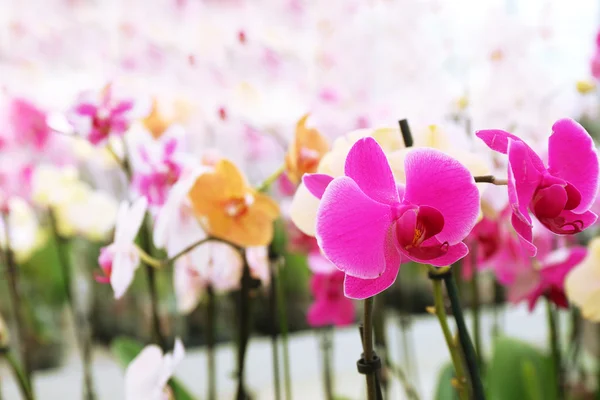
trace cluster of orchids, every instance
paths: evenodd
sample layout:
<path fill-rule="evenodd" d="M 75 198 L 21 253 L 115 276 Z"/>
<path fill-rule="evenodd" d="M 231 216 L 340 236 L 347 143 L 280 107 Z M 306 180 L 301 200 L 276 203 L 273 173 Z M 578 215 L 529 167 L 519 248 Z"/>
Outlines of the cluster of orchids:
<path fill-rule="evenodd" d="M 12 126 L 29 137 L 18 135 L 0 144 L 11 151 L 28 145 L 49 156 L 65 154 L 63 145 L 120 169 L 125 195 L 121 204 L 83 182 L 70 162 L 52 160 L 53 166 L 37 166 L 34 160 L 24 160 L 18 176 L 7 174 L 1 185 L 2 230 L 0 236 L 17 329 L 24 332 L 27 324 L 19 308 L 18 263 L 27 255 L 18 248 L 30 236 L 10 231 L 16 217 L 22 219 L 28 199 L 45 210 L 60 255 L 66 297 L 78 326 L 77 338 L 82 358 L 86 400 L 95 399 L 89 322 L 76 303 L 72 263 L 66 249 L 67 239 L 79 234 L 97 242 L 112 236 L 112 242 L 100 249 L 95 282 L 110 285 L 116 300 L 126 297 L 137 273 L 145 275 L 152 313 L 152 344 L 135 352 L 125 372 L 126 400 L 157 400 L 179 398 L 185 390 L 172 376 L 185 353 L 182 341 L 176 338 L 172 352 L 159 314 L 156 270 L 171 270 L 178 311 L 187 315 L 206 298 L 209 327 L 207 399 L 217 399 L 214 347 L 215 294 L 237 291 L 237 400 L 251 398 L 244 379 L 245 355 L 250 337 L 252 293 L 259 287 L 269 287 L 276 309 L 285 308 L 285 295 L 278 287 L 278 273 L 284 259 L 274 246 L 277 221 L 288 219 L 289 247 L 306 254 L 311 273 L 310 289 L 314 300 L 307 313 L 308 324 L 315 327 L 347 326 L 355 322 L 355 300 L 364 301 L 360 331 L 363 348 L 357 371 L 366 376 L 368 400 L 382 399 L 382 371 L 387 365 L 374 349 L 373 299 L 393 285 L 404 262 L 426 265 L 436 302 L 431 312 L 438 317 L 453 363 L 453 386 L 460 399 L 484 399 L 486 395 L 481 372 L 481 350 L 477 331 L 473 341 L 466 325 L 454 272 L 459 269 L 464 280 L 474 280 L 481 269 L 491 269 L 513 303 L 525 301 L 532 310 L 540 298 L 546 299 L 555 318 L 555 308 L 568 307 L 570 301 L 579 307 L 585 319 L 600 320 L 600 310 L 595 301 L 600 292 L 599 239 L 592 240 L 589 252 L 573 236 L 595 225 L 600 166 L 593 140 L 583 127 L 572 119 L 560 119 L 551 128 L 547 150 L 538 154 L 521 138 L 502 130 L 479 130 L 474 134 L 494 152 L 504 155 L 505 174 L 496 177 L 478 154 L 452 145 L 434 125 L 413 137 L 406 120 L 400 121 L 400 128 L 361 129 L 336 139 L 332 144 L 309 123 L 309 115 L 301 116 L 281 166 L 259 184 L 254 186 L 234 162 L 207 148 L 200 157 L 192 157 L 183 127 L 161 115 L 157 102 L 142 107 L 133 100 L 118 98 L 109 84 L 99 92 L 84 94 L 62 118 L 50 116 L 23 100 L 14 100 Z M 35 399 L 26 345 L 20 344 L 15 358 L 0 320 L 2 352 L 16 373 L 24 399 Z M 486 195 L 489 186 L 506 186 L 508 204 L 500 210 L 493 210 Z M 448 327 L 443 291 L 445 285 L 458 333 L 458 342 Z M 323 329 L 325 369 L 330 369 L 331 329 Z M 288 351 L 284 351 L 285 389 L 289 400 L 290 385 Z M 554 365 L 559 391 L 565 386 L 559 361 Z M 330 372 L 325 370 L 327 399 L 334 399 Z M 276 398 L 280 398 L 278 362 L 274 364 Z M 54 141 L 57 151 L 48 150 Z"/>

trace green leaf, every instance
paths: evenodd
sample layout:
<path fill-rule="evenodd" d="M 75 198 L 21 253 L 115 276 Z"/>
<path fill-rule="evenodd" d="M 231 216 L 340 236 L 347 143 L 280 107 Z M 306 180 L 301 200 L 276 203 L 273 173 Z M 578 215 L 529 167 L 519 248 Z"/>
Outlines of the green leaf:
<path fill-rule="evenodd" d="M 447 363 L 441 370 L 439 375 L 438 380 L 435 397 L 435 400 L 458 400 L 458 394 L 455 388 L 453 387 L 451 382 L 455 375 L 454 371 L 454 367 L 451 363 Z"/>
<path fill-rule="evenodd" d="M 552 371 L 552 364 L 551 357 L 529 344 L 515 339 L 504 337 L 498 339 L 495 344 L 493 354 L 487 370 L 487 378 L 490 400 L 518 399 L 523 400 L 557 400 L 556 383 Z"/>
<path fill-rule="evenodd" d="M 142 343 L 128 337 L 118 337 L 111 342 L 111 351 L 118 361 L 124 368 L 141 352 L 144 347 Z M 173 378 L 169 382 L 169 384 L 176 400 L 195 400 L 195 399 L 184 386 L 177 379 Z"/>

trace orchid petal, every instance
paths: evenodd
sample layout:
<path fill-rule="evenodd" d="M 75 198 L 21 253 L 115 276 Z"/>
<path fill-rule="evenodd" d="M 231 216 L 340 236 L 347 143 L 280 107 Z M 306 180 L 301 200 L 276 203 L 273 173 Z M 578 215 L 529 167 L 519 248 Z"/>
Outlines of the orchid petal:
<path fill-rule="evenodd" d="M 557 184 L 538 190 L 533 201 L 532 208 L 535 215 L 539 218 L 553 218 L 558 216 L 565 208 L 568 198 L 566 190 L 563 186 Z"/>
<path fill-rule="evenodd" d="M 344 283 L 344 293 L 346 297 L 360 300 L 377 295 L 391 286 L 396 280 L 400 266 L 400 257 L 398 254 L 396 263 L 390 262 L 381 276 L 374 279 L 363 279 L 351 276 L 347 274 L 346 275 Z"/>
<path fill-rule="evenodd" d="M 508 173 L 508 190 L 509 200 L 515 214 L 524 222 L 531 226 L 532 221 L 528 211 L 528 207 L 542 178 L 541 173 L 536 169 L 530 156 L 527 145 L 521 141 L 515 141 L 509 140 L 508 151 L 509 164 Z"/>
<path fill-rule="evenodd" d="M 305 174 L 302 179 L 303 184 L 313 196 L 319 199 L 321 199 L 325 190 L 334 178 L 331 176 L 324 174 Z"/>
<path fill-rule="evenodd" d="M 353 146 L 347 156 L 345 166 L 345 174 L 354 180 L 365 194 L 374 200 L 386 204 L 393 204 L 399 202 L 398 194 L 393 174 L 385 154 L 379 144 L 372 137 L 367 137 L 357 141 Z"/>
<path fill-rule="evenodd" d="M 590 208 L 597 196 L 599 181 L 599 163 L 593 140 L 584 128 L 573 119 L 561 119 L 554 124 L 552 128 L 553 132 L 549 139 L 549 172 L 553 175 L 562 179 L 573 185 L 581 195 L 581 203 L 572 211 L 579 213 Z"/>
<path fill-rule="evenodd" d="M 301 231 L 307 235 L 312 236 L 316 236 L 316 228 L 317 212 L 321 201 L 313 195 L 302 182 L 298 187 L 292 201 L 290 208 L 290 217 L 292 221 L 298 228 Z"/>
<path fill-rule="evenodd" d="M 595 223 L 597 219 L 597 215 L 591 211 L 587 211 L 581 214 L 577 214 L 568 210 L 563 210 L 556 218 L 538 218 L 543 225 L 551 231 L 557 234 L 566 235 L 570 235 L 578 233 L 586 229 L 590 226 Z"/>
<path fill-rule="evenodd" d="M 420 246 L 410 250 L 411 251 L 401 250 L 402 254 L 413 261 L 424 264 L 427 264 L 439 267 L 447 266 L 452 264 L 465 257 L 469 252 L 468 247 L 462 242 L 452 245 L 446 246 L 438 241 L 437 238 L 432 238 Z M 432 246 L 431 244 L 436 241 L 438 245 Z"/>
<path fill-rule="evenodd" d="M 522 247 L 526 254 L 530 257 L 534 257 L 537 253 L 537 249 L 533 242 L 533 232 L 532 227 L 527 224 L 520 219 L 517 215 L 513 213 L 511 217 L 511 223 L 517 234 Z"/>
<path fill-rule="evenodd" d="M 470 173 L 464 166 L 454 159 L 439 151 L 427 148 L 412 150 L 407 154 L 405 164 L 407 182 L 404 195 L 404 201 L 419 206 L 429 206 L 438 210 L 444 218 L 444 226 L 442 230 L 437 236 L 441 242 L 457 243 L 466 237 L 475 225 L 479 212 L 480 205 L 479 192 Z"/>
<path fill-rule="evenodd" d="M 114 292 L 115 299 L 120 299 L 124 294 L 133 281 L 135 269 L 136 269 L 139 263 L 139 257 L 133 257 L 129 253 L 119 250 L 115 253 L 110 279 L 110 283 Z"/>
<path fill-rule="evenodd" d="M 317 215 L 317 223 L 316 236 L 320 247 L 328 259 L 332 262 L 341 270 L 353 276 L 362 278 L 373 279 L 382 274 L 386 268 L 386 253 L 385 249 L 391 238 L 392 212 L 390 207 L 373 200 L 363 193 L 355 182 L 349 177 L 339 177 L 332 181 L 324 193 Z"/>

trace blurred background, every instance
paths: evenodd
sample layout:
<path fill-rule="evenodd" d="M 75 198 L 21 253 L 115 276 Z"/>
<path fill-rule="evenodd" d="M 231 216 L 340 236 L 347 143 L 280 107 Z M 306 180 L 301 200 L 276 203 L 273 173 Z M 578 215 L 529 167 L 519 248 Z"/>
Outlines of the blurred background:
<path fill-rule="evenodd" d="M 481 128 L 507 129 L 535 144 L 544 142 L 554 121 L 566 115 L 582 122 L 594 136 L 600 129 L 597 80 L 600 76 L 600 61 L 596 61 L 600 8 L 597 0 L 506 0 L 502 1 L 380 0 L 0 0 L 0 199 L 18 198 L 11 241 L 19 265 L 26 318 L 32 329 L 24 339 L 33 349 L 40 399 L 80 399 L 81 385 L 73 331 L 74 322 L 67 311 L 57 248 L 45 209 L 51 196 L 64 196 L 65 210 L 60 229 L 68 239 L 68 256 L 75 267 L 74 290 L 80 311 L 90 318 L 94 343 L 96 380 L 100 399 L 122 399 L 122 370 L 109 352 L 111 341 L 123 335 L 148 343 L 151 318 L 144 277 L 138 275 L 126 297 L 114 301 L 110 287 L 95 282 L 100 248 L 110 242 L 118 205 L 128 188 L 112 156 L 70 136 L 74 128 L 67 115 L 84 93 L 98 93 L 109 83 L 116 97 L 131 99 L 140 122 L 131 129 L 177 129 L 185 133 L 186 152 L 199 159 L 215 152 L 233 160 L 254 184 L 262 181 L 280 166 L 299 119 L 310 112 L 310 123 L 331 141 L 353 129 L 397 125 L 398 120 L 407 117 L 416 136 L 435 125 L 446 132 L 450 145 L 484 153 L 483 143 L 470 143 L 470 133 Z M 385 294 L 391 354 L 396 354 L 424 399 L 433 398 L 439 368 L 449 359 L 439 328 L 425 309 L 434 302 L 425 272 L 414 266 L 403 267 L 396 286 Z M 279 277 L 285 297 L 294 392 L 297 399 L 321 398 L 318 341 L 305 316 L 312 300 L 306 254 L 290 221 L 279 222 L 274 247 L 286 260 Z M 170 339 L 180 336 L 192 356 L 183 364 L 182 381 L 203 394 L 204 353 L 199 348 L 206 342 L 204 309 L 197 306 L 183 313 L 173 290 L 172 272 L 157 271 L 161 323 Z M 484 331 L 501 328 L 533 343 L 544 342 L 543 310 L 534 310 L 531 317 L 525 307 L 505 304 L 503 289 L 490 274 L 481 277 Z M 269 320 L 269 289 L 267 283 L 254 292 L 248 383 L 261 399 L 272 399 L 268 336 L 281 330 Z M 234 369 L 231 341 L 235 339 L 235 301 L 233 292 L 218 295 L 217 324 L 219 387 L 223 398 L 230 398 L 234 386 L 229 376 Z M 353 366 L 359 353 L 346 354 L 344 346 L 358 347 L 357 329 L 353 326 L 336 331 L 334 363 L 338 372 L 338 393 L 359 400 L 362 388 Z M 34 105 L 46 127 L 22 132 L 14 117 L 15 100 Z M 4 399 L 19 399 L 18 391 L 6 367 L 0 368 Z M 0 278 L 0 312 L 9 322 L 8 281 Z M 277 180 L 276 191 L 285 216 L 291 198 L 285 180 Z M 404 392 L 394 385 L 392 398 L 404 398 Z M 6 235 L 0 232 L 0 243 L 5 247 Z"/>

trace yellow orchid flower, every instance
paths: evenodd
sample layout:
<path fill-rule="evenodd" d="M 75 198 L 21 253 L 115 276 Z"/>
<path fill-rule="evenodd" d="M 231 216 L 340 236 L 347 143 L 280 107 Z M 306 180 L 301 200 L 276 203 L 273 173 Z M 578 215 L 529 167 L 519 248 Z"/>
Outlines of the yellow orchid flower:
<path fill-rule="evenodd" d="M 307 113 L 297 123 L 294 141 L 291 144 L 285 158 L 286 168 L 286 172 L 291 182 L 295 184 L 299 183 L 304 173 L 312 173 L 316 172 L 320 161 L 323 156 L 329 149 L 329 144 L 326 138 L 315 128 L 306 128 L 306 122 L 309 116 Z"/>
<path fill-rule="evenodd" d="M 251 246 L 263 246 L 269 244 L 273 236 L 273 222 L 279 215 L 278 205 L 268 196 L 257 191 L 248 185 L 245 178 L 236 166 L 230 160 L 222 159 L 216 163 L 213 171 L 205 173 L 199 176 L 189 193 L 189 197 L 195 214 L 203 222 L 208 233 L 214 236 L 244 247 Z"/>
<path fill-rule="evenodd" d="M 158 103 L 156 99 L 153 99 L 152 106 L 150 114 L 143 119 L 142 122 L 146 129 L 150 132 L 154 139 L 159 139 L 164 133 L 170 125 L 171 121 L 166 120 L 160 113 Z"/>

